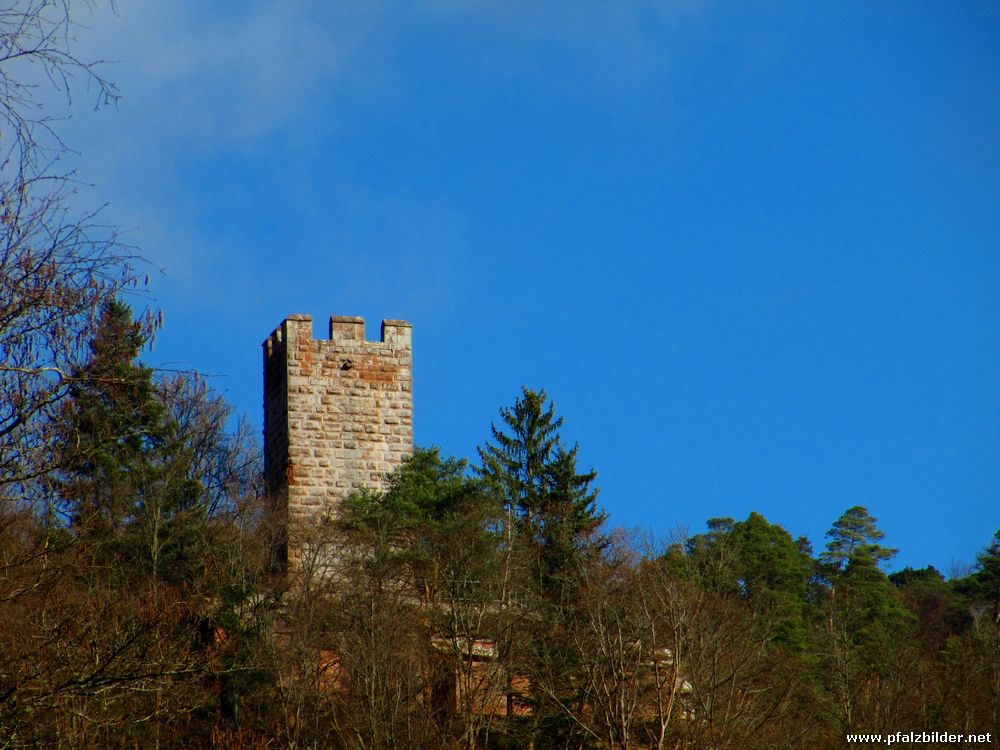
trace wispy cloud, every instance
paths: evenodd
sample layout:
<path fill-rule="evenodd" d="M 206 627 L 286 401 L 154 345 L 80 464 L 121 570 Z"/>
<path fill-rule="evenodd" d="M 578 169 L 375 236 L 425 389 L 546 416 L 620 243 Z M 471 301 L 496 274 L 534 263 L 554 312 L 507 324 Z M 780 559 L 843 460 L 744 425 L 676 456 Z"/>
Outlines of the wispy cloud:
<path fill-rule="evenodd" d="M 215 147 L 259 136 L 301 121 L 301 114 L 333 88 L 368 86 L 370 77 L 379 77 L 378 49 L 385 47 L 379 37 L 384 34 L 383 11 L 379 2 L 351 4 L 349 13 L 335 3 L 251 3 L 203 5 L 166 0 L 147 0 L 119 3 L 118 18 L 96 18 L 92 29 L 80 38 L 96 55 L 121 61 L 116 71 L 126 96 L 126 110 L 154 114 L 157 135 L 192 146 Z"/>
<path fill-rule="evenodd" d="M 105 7 L 80 31 L 81 55 L 119 61 L 107 71 L 120 85 L 124 96 L 119 113 L 80 118 L 70 139 L 82 149 L 81 175 L 100 186 L 99 194 L 112 202 L 111 219 L 135 228 L 134 241 L 167 276 L 156 288 L 188 304 L 213 304 L 261 294 L 260 252 L 246 253 L 238 235 L 198 226 L 218 188 L 196 182 L 200 163 L 219 162 L 222 154 L 235 154 L 243 164 L 273 162 L 284 155 L 300 161 L 341 127 L 358 128 L 356 101 L 393 106 L 410 95 L 399 48 L 425 35 L 453 48 L 449 53 L 498 75 L 558 77 L 560 90 L 577 86 L 580 96 L 606 95 L 662 77 L 669 68 L 671 39 L 679 39 L 680 29 L 699 24 L 710 2 L 634 3 L 572 2 L 545 3 L 441 0 L 417 7 L 381 0 L 354 3 L 304 2 L 189 3 L 176 0 L 118 0 L 115 18 Z M 349 176 L 333 174 L 325 196 L 303 196 L 302 215 L 318 210 L 305 204 L 325 199 L 346 201 L 341 209 L 363 236 L 341 236 L 341 246 L 358 251 L 372 241 L 395 244 L 399 262 L 418 266 L 419 247 L 435 247 L 439 258 L 444 246 L 457 247 L 462 220 L 432 196 L 402 196 L 394 191 L 379 195 Z M 378 268 L 339 277 L 342 284 L 370 287 L 380 279 Z M 434 282 L 442 286 L 452 275 L 444 259 Z M 293 184 L 271 185 L 271 190 L 298 191 L 290 172 L 281 178 Z M 261 184 L 268 179 L 263 166 L 245 178 Z M 363 196 L 363 207 L 354 206 L 347 196 Z M 255 193 L 266 193 L 265 185 L 254 184 Z M 396 227 L 391 236 L 377 227 Z"/>
<path fill-rule="evenodd" d="M 285 2 L 195 4 L 170 0 L 119 0 L 116 19 L 106 10 L 95 18 L 80 40 L 96 56 L 121 61 L 113 73 L 126 95 L 123 110 L 143 114 L 146 135 L 163 146 L 180 142 L 186 148 L 230 148 L 285 128 L 307 128 L 310 117 L 344 94 L 382 98 L 394 96 L 405 83 L 406 71 L 397 69 L 396 48 L 405 34 L 424 31 L 457 48 L 470 44 L 474 63 L 488 65 L 495 59 L 509 74 L 521 70 L 537 73 L 544 54 L 562 54 L 575 70 L 574 79 L 593 94 L 593 84 L 602 80 L 619 85 L 646 81 L 663 73 L 679 52 L 678 46 L 710 18 L 713 3 L 706 0 L 673 0 L 669 2 L 521 2 L 514 0 L 440 0 L 416 7 L 380 0 L 355 3 Z"/>
<path fill-rule="evenodd" d="M 329 103 L 340 94 L 361 95 L 385 87 L 388 75 L 379 55 L 388 47 L 381 4 L 297 3 L 196 4 L 166 0 L 119 0 L 115 15 L 106 7 L 80 19 L 78 52 L 82 58 L 110 60 L 102 70 L 121 87 L 123 98 L 118 112 L 93 114 L 82 109 L 66 127 L 67 141 L 81 152 L 77 166 L 81 177 L 99 188 L 80 200 L 111 202 L 108 218 L 133 231 L 129 237 L 168 278 L 155 283 L 159 292 L 196 301 L 225 277 L 224 293 L 244 296 L 256 293 L 252 264 L 241 262 L 239 239 L 216 231 L 213 237 L 197 224 L 213 194 L 211 186 L 191 182 L 191 175 L 223 153 L 236 152 L 251 161 L 273 153 L 280 141 L 294 150 L 296 138 L 336 126 L 328 120 L 339 111 Z"/>

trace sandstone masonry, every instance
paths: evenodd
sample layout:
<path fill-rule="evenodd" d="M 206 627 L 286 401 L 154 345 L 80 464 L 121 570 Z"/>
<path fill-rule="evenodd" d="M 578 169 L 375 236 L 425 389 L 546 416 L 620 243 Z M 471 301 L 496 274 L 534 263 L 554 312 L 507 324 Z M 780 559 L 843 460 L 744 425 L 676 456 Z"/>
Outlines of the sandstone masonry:
<path fill-rule="evenodd" d="M 412 453 L 412 375 L 411 326 L 403 320 L 383 320 L 380 342 L 365 341 L 365 321 L 358 317 L 330 317 L 329 341 L 312 338 L 312 321 L 309 315 L 291 315 L 264 341 L 264 440 L 266 481 L 285 517 L 281 556 L 294 566 L 301 560 L 309 535 L 324 515 L 334 514 L 341 498 L 362 487 L 382 490 L 384 477 Z"/>

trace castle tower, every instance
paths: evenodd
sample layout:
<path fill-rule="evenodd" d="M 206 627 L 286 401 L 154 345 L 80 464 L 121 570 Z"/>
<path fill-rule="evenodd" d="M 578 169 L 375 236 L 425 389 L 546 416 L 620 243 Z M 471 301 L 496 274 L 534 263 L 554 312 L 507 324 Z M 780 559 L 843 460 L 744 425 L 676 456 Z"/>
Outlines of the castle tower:
<path fill-rule="evenodd" d="M 411 326 L 403 320 L 383 320 L 380 342 L 365 341 L 365 321 L 358 317 L 330 317 L 329 340 L 313 339 L 310 315 L 290 315 L 264 342 L 264 441 L 266 482 L 286 516 L 282 555 L 295 567 L 301 560 L 309 534 L 323 516 L 334 513 L 338 502 L 360 487 L 383 489 L 383 477 L 412 453 Z"/>

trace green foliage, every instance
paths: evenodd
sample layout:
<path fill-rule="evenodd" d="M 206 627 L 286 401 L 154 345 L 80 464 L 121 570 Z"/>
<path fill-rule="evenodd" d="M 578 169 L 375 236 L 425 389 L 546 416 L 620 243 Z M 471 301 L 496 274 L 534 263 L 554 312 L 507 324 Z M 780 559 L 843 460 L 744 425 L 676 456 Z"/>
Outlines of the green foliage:
<path fill-rule="evenodd" d="M 478 449 L 482 465 L 476 470 L 487 492 L 498 498 L 507 516 L 500 523 L 506 566 L 516 564 L 524 572 L 517 584 L 517 596 L 530 614 L 509 644 L 516 672 L 530 676 L 530 695 L 521 697 L 533 710 L 524 741 L 539 747 L 572 743 L 576 729 L 561 707 L 580 700 L 571 678 L 581 658 L 580 650 L 569 642 L 568 633 L 579 615 L 586 572 L 598 559 L 608 540 L 599 532 L 606 515 L 596 507 L 597 490 L 591 489 L 596 472 L 578 472 L 576 461 L 578 446 L 566 448 L 559 433 L 564 423 L 545 393 L 524 388 L 512 407 L 501 408 L 501 426 L 491 425 L 491 441 Z"/>
<path fill-rule="evenodd" d="M 41 746 L 213 746 L 530 747 L 802 747 L 839 747 L 845 732 L 865 728 L 928 730 L 992 726 L 1000 709 L 1000 531 L 979 557 L 972 575 L 949 583 L 932 567 L 885 575 L 880 566 L 892 556 L 872 515 L 857 505 L 836 520 L 818 562 L 807 541 L 753 512 L 744 520 L 711 518 L 706 532 L 644 556 L 624 541 L 610 547 L 596 503 L 595 473 L 577 470 L 577 447 L 567 448 L 559 435 L 563 424 L 545 393 L 525 389 L 492 429 L 473 479 L 465 461 L 420 448 L 387 479 L 386 492 L 358 492 L 345 499 L 336 518 L 314 530 L 318 553 L 282 587 L 271 577 L 267 552 L 281 516 L 242 501 L 260 486 L 252 450 L 230 442 L 224 430 L 229 408 L 196 381 L 158 379 L 137 359 L 150 334 L 123 303 L 108 303 L 59 414 L 55 492 L 65 521 L 24 516 L 0 524 L 0 579 L 5 607 L 0 609 L 0 683 L 16 686 L 0 702 L 0 729 L 23 744 Z M 505 720 L 497 709 L 508 705 L 522 712 Z"/>
<path fill-rule="evenodd" d="M 992 607 L 998 623 L 1000 623 L 1000 529 L 995 534 L 989 546 L 977 555 L 975 568 L 973 573 L 961 580 L 955 582 L 955 589 L 975 603 Z"/>
<path fill-rule="evenodd" d="M 862 506 L 852 506 L 840 517 L 826 535 L 830 540 L 827 545 L 827 550 L 820 557 L 821 563 L 832 572 L 842 571 L 849 565 L 878 565 L 894 556 L 898 550 L 884 547 L 877 543 L 886 536 L 875 525 L 877 520 Z"/>
<path fill-rule="evenodd" d="M 166 442 L 163 407 L 154 397 L 151 371 L 133 362 L 149 338 L 132 317 L 131 310 L 121 302 L 114 301 L 105 306 L 96 334 L 89 344 L 90 356 L 81 370 L 74 375 L 75 385 L 70 388 L 70 399 L 64 406 L 63 465 L 67 473 L 59 488 L 69 510 L 73 526 L 83 535 L 104 536 L 115 532 L 131 519 L 134 508 L 134 494 L 139 461 L 144 461 L 149 453 Z"/>
<path fill-rule="evenodd" d="M 771 524 L 761 515 L 754 512 L 744 521 L 735 525 L 731 533 L 739 565 L 739 574 L 747 593 L 751 596 L 760 591 L 776 591 L 787 592 L 802 600 L 805 595 L 805 582 L 809 574 L 810 565 L 787 531 L 777 524 Z"/>
<path fill-rule="evenodd" d="M 489 530 L 492 508 L 483 498 L 479 483 L 466 477 L 466 461 L 441 457 L 439 448 L 419 448 L 387 478 L 387 490 L 383 493 L 368 491 L 356 492 L 344 499 L 335 525 L 354 547 L 363 547 L 369 550 L 364 556 L 368 565 L 403 566 L 424 594 L 433 597 L 440 586 L 440 556 L 458 535 L 487 559 L 486 552 L 493 540 Z"/>
<path fill-rule="evenodd" d="M 932 565 L 921 569 L 907 568 L 889 575 L 889 580 L 898 591 L 903 605 L 918 619 L 920 637 L 928 649 L 935 651 L 943 646 L 949 637 L 964 632 L 970 623 L 968 608 L 962 598 Z"/>
<path fill-rule="evenodd" d="M 367 491 L 357 492 L 345 498 L 341 505 L 340 523 L 350 529 L 359 530 L 376 523 L 392 523 L 403 534 L 407 528 L 422 533 L 423 524 L 439 524 L 462 512 L 466 505 L 479 496 L 477 485 L 465 476 L 466 461 L 452 458 L 442 458 L 438 448 L 418 448 L 402 465 L 387 477 L 387 490 L 383 493 Z"/>
<path fill-rule="evenodd" d="M 385 500 L 387 507 L 402 518 L 439 523 L 462 512 L 469 503 L 480 498 L 477 485 L 467 478 L 467 461 L 454 458 L 443 458 L 437 446 L 428 449 L 417 447 L 407 461 L 389 477 Z"/>
<path fill-rule="evenodd" d="M 1000 530 L 997 530 L 991 543 L 986 549 L 977 555 L 977 564 L 978 570 L 975 575 L 980 583 L 991 588 L 1000 585 Z"/>
<path fill-rule="evenodd" d="M 949 636 L 941 653 L 943 691 L 950 700 L 944 703 L 943 710 L 948 712 L 955 726 L 997 726 L 1000 719 L 1000 530 L 998 530 L 988 546 L 977 555 L 974 573 L 952 583 L 952 589 L 964 605 L 965 625 L 960 634 Z"/>
<path fill-rule="evenodd" d="M 136 361 L 150 334 L 123 303 L 114 300 L 105 306 L 98 329 L 90 343 L 90 354 L 64 404 L 60 446 L 62 473 L 56 485 L 61 505 L 77 535 L 93 549 L 92 562 L 101 566 L 120 565 L 132 572 L 141 571 L 166 580 L 179 580 L 191 573 L 190 564 L 204 519 L 204 510 L 198 503 L 202 485 L 189 472 L 191 456 L 178 437 L 178 427 L 156 392 L 151 370 Z"/>
<path fill-rule="evenodd" d="M 827 534 L 829 540 L 826 551 L 820 557 L 820 566 L 825 584 L 826 598 L 821 604 L 816 646 L 822 669 L 818 676 L 828 708 L 840 732 L 852 732 L 857 728 L 887 721 L 886 711 L 904 692 L 902 687 L 916 677 L 901 670 L 901 666 L 915 664 L 910 652 L 913 617 L 903 605 L 900 595 L 879 566 L 896 552 L 877 544 L 885 536 L 875 525 L 875 521 L 862 506 L 854 506 L 842 515 Z"/>
<path fill-rule="evenodd" d="M 852 506 L 840 517 L 826 535 L 829 539 L 826 552 L 820 555 L 820 562 L 828 579 L 832 582 L 833 599 L 856 644 L 863 647 L 874 657 L 898 625 L 910 619 L 902 606 L 897 592 L 881 569 L 879 564 L 895 555 L 897 550 L 883 547 L 878 543 L 885 535 L 876 526 L 876 520 L 863 506 Z"/>
<path fill-rule="evenodd" d="M 812 560 L 780 525 L 769 523 L 760 513 L 752 512 L 745 521 L 737 522 L 729 518 L 713 518 L 708 521 L 709 533 L 694 536 L 686 543 L 687 552 L 698 573 L 700 584 L 715 592 L 751 601 L 755 607 L 765 607 L 774 615 L 776 626 L 776 642 L 795 651 L 805 649 L 806 638 L 804 614 L 807 601 L 807 586 L 812 570 Z"/>
<path fill-rule="evenodd" d="M 545 408 L 546 393 L 522 388 L 522 397 L 517 398 L 513 407 L 503 407 L 500 411 L 502 422 L 506 429 L 491 425 L 493 443 L 477 449 L 483 466 L 476 471 L 492 489 L 514 510 L 525 516 L 530 516 L 537 511 L 540 497 L 545 493 L 547 470 L 559 442 L 559 431 L 564 419 L 555 417 L 554 407 L 551 403 Z"/>
<path fill-rule="evenodd" d="M 502 426 L 491 425 L 492 442 L 478 449 L 482 465 L 476 472 L 489 490 L 499 497 L 510 513 L 518 519 L 521 530 L 532 544 L 543 551 L 541 563 L 548 575 L 568 565 L 577 556 L 602 547 L 606 541 L 597 534 L 606 517 L 596 506 L 598 491 L 591 488 L 597 472 L 578 473 L 576 463 L 578 444 L 567 450 L 559 434 L 564 418 L 555 416 L 554 404 L 546 404 L 547 394 L 524 388 L 513 406 L 500 409 Z"/>

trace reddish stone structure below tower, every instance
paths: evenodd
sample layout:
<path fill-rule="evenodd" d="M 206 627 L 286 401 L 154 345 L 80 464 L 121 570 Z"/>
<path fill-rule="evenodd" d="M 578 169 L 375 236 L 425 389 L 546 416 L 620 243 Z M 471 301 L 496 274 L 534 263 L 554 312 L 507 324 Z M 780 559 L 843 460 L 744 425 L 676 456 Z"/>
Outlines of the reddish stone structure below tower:
<path fill-rule="evenodd" d="M 292 566 L 298 566 L 307 550 L 308 539 L 324 516 L 335 514 L 340 500 L 361 487 L 382 490 L 385 475 L 400 465 L 412 452 L 412 353 L 410 324 L 399 320 L 383 320 L 380 342 L 365 341 L 365 321 L 358 317 L 330 317 L 329 339 L 313 339 L 310 315 L 290 315 L 264 342 L 264 440 L 266 481 L 286 519 L 281 554 Z"/>

